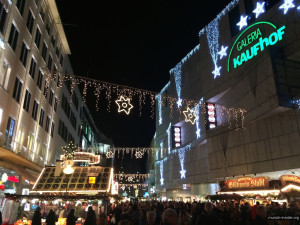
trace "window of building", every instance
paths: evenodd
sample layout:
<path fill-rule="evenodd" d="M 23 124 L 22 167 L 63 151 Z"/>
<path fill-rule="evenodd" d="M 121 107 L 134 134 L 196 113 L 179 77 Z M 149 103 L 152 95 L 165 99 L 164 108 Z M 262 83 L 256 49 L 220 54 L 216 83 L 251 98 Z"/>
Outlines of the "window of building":
<path fill-rule="evenodd" d="M 7 14 L 7 13 L 6 9 L 5 9 L 3 4 L 0 2 L 0 32 L 3 33 L 5 25 Z"/>
<path fill-rule="evenodd" d="M 28 137 L 27 148 L 29 151 L 32 151 L 34 146 L 33 142 L 34 144 L 34 135 L 31 131 Z"/>
<path fill-rule="evenodd" d="M 46 119 L 45 131 L 48 133 L 49 132 L 50 118 L 48 115 Z"/>
<path fill-rule="evenodd" d="M 46 26 L 46 30 L 48 35 L 50 34 L 50 27 L 49 22 Z"/>
<path fill-rule="evenodd" d="M 46 60 L 46 56 L 48 48 L 45 42 L 43 44 L 42 53 L 42 57 L 44 60 L 45 62 Z"/>
<path fill-rule="evenodd" d="M 44 109 L 41 108 L 40 113 L 39 124 L 42 128 L 43 127 L 44 115 Z"/>
<path fill-rule="evenodd" d="M 32 57 L 30 65 L 29 73 L 32 78 L 33 80 L 35 76 L 36 66 L 36 62 L 34 58 Z"/>
<path fill-rule="evenodd" d="M 51 129 L 51 134 L 50 134 L 52 138 L 54 135 L 55 124 L 52 122 Z"/>
<path fill-rule="evenodd" d="M 15 52 L 17 44 L 19 33 L 14 24 L 13 22 L 12 24 L 9 37 L 8 43 Z"/>
<path fill-rule="evenodd" d="M 232 9 L 229 13 L 228 15 L 229 17 L 229 22 L 231 34 L 232 37 L 239 33 L 239 26 L 237 26 L 237 24 L 240 20 L 240 18 L 239 5 L 238 5 Z"/>
<path fill-rule="evenodd" d="M 14 136 L 15 120 L 14 118 L 13 120 L 13 118 L 9 116 L 8 119 L 7 125 L 5 133 L 8 137 L 9 138 L 8 143 L 10 144 L 12 141 L 13 136 Z"/>
<path fill-rule="evenodd" d="M 20 56 L 20 60 L 21 62 L 24 66 L 25 68 L 26 66 L 28 53 L 29 51 L 27 46 L 24 41 L 23 43 Z"/>
<path fill-rule="evenodd" d="M 53 99 L 54 95 L 54 93 L 51 89 L 49 97 L 49 103 L 52 108 Z"/>
<path fill-rule="evenodd" d="M 43 78 L 43 74 L 40 69 L 38 74 L 37 85 L 40 90 L 41 90 Z"/>
<path fill-rule="evenodd" d="M 35 99 L 34 101 L 32 113 L 32 117 L 35 121 L 37 118 L 38 106 L 40 105 L 38 103 Z"/>
<path fill-rule="evenodd" d="M 60 63 L 62 67 L 63 65 L 63 54 L 61 54 L 60 57 Z"/>
<path fill-rule="evenodd" d="M 47 81 L 45 79 L 44 85 L 44 89 L 43 94 L 47 100 L 48 88 L 49 90 L 49 85 L 47 85 Z"/>
<path fill-rule="evenodd" d="M 53 60 L 51 55 L 49 55 L 48 60 L 48 62 L 47 66 L 50 71 L 51 71 L 52 67 L 52 64 Z"/>
<path fill-rule="evenodd" d="M 0 75 L 0 85 L 6 90 L 7 90 L 10 77 L 11 71 L 11 69 L 8 64 L 6 60 L 3 61 L 2 69 Z"/>
<path fill-rule="evenodd" d="M 56 43 L 55 38 L 53 34 L 51 38 L 51 43 L 54 49 L 55 45 L 55 41 Z"/>
<path fill-rule="evenodd" d="M 22 16 L 23 16 L 24 9 L 25 5 L 25 1 L 27 0 L 17 0 L 16 5 L 17 8 Z"/>
<path fill-rule="evenodd" d="M 22 146 L 23 148 L 23 144 L 25 133 L 25 127 L 24 125 L 20 125 L 18 130 L 17 132 L 17 136 L 16 140 L 17 148 L 20 149 L 21 149 Z"/>
<path fill-rule="evenodd" d="M 38 49 L 39 49 L 40 45 L 41 35 L 41 33 L 38 27 L 36 30 L 35 43 Z"/>
<path fill-rule="evenodd" d="M 27 89 L 26 91 L 24 100 L 23 109 L 28 112 L 29 110 L 30 102 L 31 98 L 31 94 Z"/>
<path fill-rule="evenodd" d="M 57 45 L 56 50 L 56 54 L 59 59 L 59 47 Z"/>
<path fill-rule="evenodd" d="M 57 110 L 58 100 L 55 96 L 54 109 L 55 113 Z"/>
<path fill-rule="evenodd" d="M 40 156 L 44 158 L 45 160 L 46 154 L 47 145 L 46 144 L 42 144 L 41 151 L 40 152 Z"/>
<path fill-rule="evenodd" d="M 29 10 L 27 21 L 26 26 L 27 27 L 29 32 L 32 33 L 33 26 L 34 22 L 34 18 L 31 11 Z"/>
<path fill-rule="evenodd" d="M 21 80 L 17 77 L 16 77 L 13 93 L 13 98 L 19 103 L 21 92 L 22 88 L 22 84 L 23 85 Z"/>
<path fill-rule="evenodd" d="M 42 20 L 43 21 L 44 21 L 45 13 L 44 9 L 45 8 L 41 7 L 40 12 L 41 13 L 39 13 Z"/>

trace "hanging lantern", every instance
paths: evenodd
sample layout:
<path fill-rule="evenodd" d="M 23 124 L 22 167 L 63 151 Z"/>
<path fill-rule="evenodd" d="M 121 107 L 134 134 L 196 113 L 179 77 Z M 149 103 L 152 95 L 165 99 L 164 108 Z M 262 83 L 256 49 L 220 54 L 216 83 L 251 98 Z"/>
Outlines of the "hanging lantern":
<path fill-rule="evenodd" d="M 72 174 L 74 172 L 74 168 L 72 166 L 74 165 L 74 161 L 72 160 L 66 160 L 65 163 L 64 161 L 65 167 L 63 171 L 65 174 Z"/>

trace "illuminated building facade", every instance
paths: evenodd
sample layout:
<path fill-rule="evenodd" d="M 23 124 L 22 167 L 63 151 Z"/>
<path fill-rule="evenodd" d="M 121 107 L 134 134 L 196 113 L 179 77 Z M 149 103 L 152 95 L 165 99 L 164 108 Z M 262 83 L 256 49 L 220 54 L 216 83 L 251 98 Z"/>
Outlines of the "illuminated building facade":
<path fill-rule="evenodd" d="M 293 174 L 300 176 L 299 162 L 300 158 L 300 151 L 298 147 L 300 140 L 300 122 L 299 105 L 300 87 L 298 77 L 300 69 L 299 1 L 273 0 L 258 2 L 254 0 L 234 0 L 212 21 L 199 32 L 199 44 L 170 71 L 170 81 L 161 91 L 160 96 L 171 96 L 179 99 L 177 109 L 170 109 L 172 104 L 163 97 L 157 98 L 157 118 L 156 125 L 155 146 L 163 148 L 155 154 L 155 167 L 156 189 L 162 199 L 168 199 L 188 201 L 202 199 L 209 194 L 215 194 L 223 181 L 239 177 L 268 177 L 272 180 L 279 180 L 282 175 Z M 169 136 L 168 129 L 171 129 L 171 140 Z M 170 147 L 170 151 L 162 150 Z M 188 100 L 194 100 L 188 105 Z"/>

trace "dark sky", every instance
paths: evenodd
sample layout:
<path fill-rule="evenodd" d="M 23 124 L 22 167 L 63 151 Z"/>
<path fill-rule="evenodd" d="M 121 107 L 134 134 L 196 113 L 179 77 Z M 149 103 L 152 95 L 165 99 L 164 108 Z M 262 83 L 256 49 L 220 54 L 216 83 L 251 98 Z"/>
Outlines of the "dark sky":
<path fill-rule="evenodd" d="M 71 50 L 71 60 L 75 74 L 95 79 L 154 91 L 158 92 L 169 80 L 169 70 L 175 66 L 188 52 L 198 44 L 198 32 L 212 20 L 230 1 L 177 0 L 107 1 L 90 1 L 82 2 L 71 0 L 56 0 L 61 18 Z M 141 118 L 134 112 L 128 116 L 116 113 L 116 108 L 112 107 L 112 113 L 107 113 L 105 101 L 100 102 L 100 111 L 96 112 L 94 99 L 89 97 L 88 106 L 100 130 L 113 140 L 115 147 L 148 147 L 155 132 L 155 120 L 150 118 L 146 112 Z M 137 164 L 143 164 L 143 160 L 137 160 Z"/>

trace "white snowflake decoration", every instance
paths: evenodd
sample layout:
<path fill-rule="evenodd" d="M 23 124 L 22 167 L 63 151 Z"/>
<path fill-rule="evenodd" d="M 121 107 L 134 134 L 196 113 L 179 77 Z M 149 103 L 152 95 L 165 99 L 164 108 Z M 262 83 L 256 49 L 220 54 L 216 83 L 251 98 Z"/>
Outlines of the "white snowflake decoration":
<path fill-rule="evenodd" d="M 290 8 L 294 8 L 295 6 L 293 2 L 293 0 L 284 0 L 284 4 L 283 4 L 278 8 L 280 9 L 284 9 L 284 14 L 286 14 Z"/>

